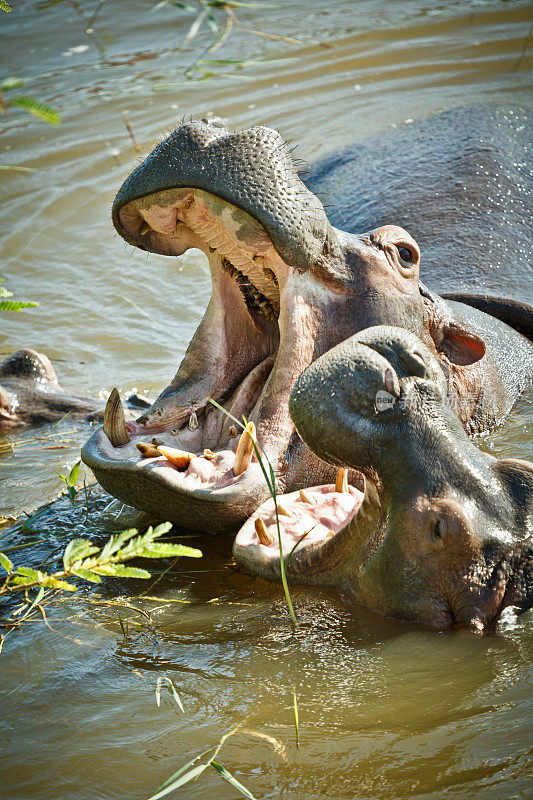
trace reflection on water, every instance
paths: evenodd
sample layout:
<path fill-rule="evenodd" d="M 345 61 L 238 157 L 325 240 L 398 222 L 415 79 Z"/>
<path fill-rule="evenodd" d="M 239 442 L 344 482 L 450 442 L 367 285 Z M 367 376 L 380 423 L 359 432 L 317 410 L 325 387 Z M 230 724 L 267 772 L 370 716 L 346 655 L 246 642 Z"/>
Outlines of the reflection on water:
<path fill-rule="evenodd" d="M 438 634 L 383 620 L 353 605 L 349 593 L 294 589 L 300 627 L 292 632 L 279 588 L 236 571 L 231 564 L 231 537 L 193 537 L 184 541 L 205 551 L 203 560 L 155 570 L 151 583 L 123 583 L 117 593 L 152 614 L 152 626 L 139 612 L 116 605 L 117 588 L 102 585 L 47 610 L 53 633 L 38 620 L 7 638 L 1 660 L 2 686 L 0 796 L 7 798 L 146 798 L 171 773 L 242 721 L 242 729 L 227 741 L 218 758 L 259 798 L 412 798 L 525 797 L 528 790 L 528 743 L 531 739 L 531 617 L 507 615 L 492 638 Z M 529 44 L 532 8 L 528 2 L 398 2 L 295 2 L 235 9 L 239 20 L 252 29 L 299 40 L 295 43 L 255 36 L 235 25 L 225 45 L 211 57 L 251 62 L 210 64 L 204 80 L 186 81 L 183 71 L 214 37 L 207 25 L 185 46 L 184 39 L 194 17 L 176 8 L 123 0 L 103 5 L 94 24 L 104 55 L 85 34 L 76 4 L 26 1 L 2 18 L 4 74 L 28 78 L 27 91 L 62 110 L 64 122 L 54 130 L 15 111 L 2 119 L 1 162 L 36 168 L 34 173 L 2 173 L 3 273 L 12 292 L 41 302 L 39 309 L 1 319 L 1 356 L 27 345 L 49 354 L 66 389 L 105 394 L 113 386 L 155 394 L 172 376 L 208 300 L 210 278 L 202 255 L 192 251 L 178 261 L 133 251 L 114 235 L 108 215 L 113 194 L 136 160 L 120 111 L 126 108 L 144 153 L 179 116 L 218 113 L 236 127 L 267 123 L 298 143 L 297 156 L 310 161 L 368 135 L 462 103 L 493 101 L 529 104 L 531 96 Z M 10 435 L 0 441 L 0 512 L 6 514 L 32 509 L 53 497 L 61 485 L 55 473 L 73 465 L 88 429 L 67 419 L 58 425 Z M 107 498 L 94 496 L 88 522 L 82 497 L 73 508 L 65 501 L 30 531 L 1 534 L 2 548 L 39 538 L 31 552 L 36 564 L 59 553 L 71 532 L 94 537 L 114 524 Z M 481 443 L 497 455 L 532 457 L 527 429 L 533 414 L 531 393 L 520 401 L 506 425 Z M 211 770 L 180 791 L 186 798 L 234 799 L 235 791 Z M 183 701 L 185 715 L 165 690 L 158 709 L 154 691 L 160 676 L 172 677 Z M 298 694 L 301 748 L 295 749 L 292 689 Z M 88 22 L 96 4 L 82 2 L 78 7 Z"/>

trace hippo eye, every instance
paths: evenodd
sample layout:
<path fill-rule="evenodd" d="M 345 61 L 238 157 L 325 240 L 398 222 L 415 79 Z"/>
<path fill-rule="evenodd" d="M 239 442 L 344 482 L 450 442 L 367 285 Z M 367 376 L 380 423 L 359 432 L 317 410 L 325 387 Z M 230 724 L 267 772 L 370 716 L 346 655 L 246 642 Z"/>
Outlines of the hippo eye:
<path fill-rule="evenodd" d="M 401 246 L 397 248 L 400 257 L 403 262 L 410 264 L 413 260 L 412 252 L 407 248 Z"/>

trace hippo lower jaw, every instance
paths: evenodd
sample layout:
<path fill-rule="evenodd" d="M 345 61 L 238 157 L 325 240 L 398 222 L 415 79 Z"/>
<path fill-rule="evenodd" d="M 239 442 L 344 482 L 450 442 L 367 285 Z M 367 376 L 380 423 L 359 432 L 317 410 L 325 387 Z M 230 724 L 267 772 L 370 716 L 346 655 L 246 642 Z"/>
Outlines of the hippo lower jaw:
<path fill-rule="evenodd" d="M 83 448 L 82 457 L 104 487 L 123 501 L 180 524 L 216 531 L 233 529 L 267 497 L 267 488 L 255 455 L 245 471 L 235 477 L 233 468 L 241 431 L 231 419 L 209 402 L 214 399 L 240 421 L 245 417 L 255 424 L 257 438 L 284 486 L 290 486 L 291 474 L 284 457 L 295 429 L 288 412 L 288 401 L 293 382 L 317 354 L 317 330 L 321 307 L 325 315 L 327 303 L 307 277 L 291 270 L 276 252 L 264 228 L 247 213 L 202 190 L 183 188 L 167 190 L 130 202 L 121 209 L 118 216 L 126 238 L 158 252 L 179 255 L 191 246 L 203 250 L 209 260 L 213 291 L 210 305 L 174 379 L 146 413 L 127 425 L 128 436 L 113 441 L 99 428 Z M 164 456 L 142 458 L 136 445 L 145 442 L 179 449 L 195 455 L 186 469 L 178 468 Z"/>

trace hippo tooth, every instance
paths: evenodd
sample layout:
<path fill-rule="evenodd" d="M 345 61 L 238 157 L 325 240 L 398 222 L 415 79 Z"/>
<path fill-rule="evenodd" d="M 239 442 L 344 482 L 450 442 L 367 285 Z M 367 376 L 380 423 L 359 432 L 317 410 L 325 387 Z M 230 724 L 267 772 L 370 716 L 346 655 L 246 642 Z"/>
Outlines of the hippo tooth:
<path fill-rule="evenodd" d="M 230 438 L 234 438 L 237 434 L 238 432 L 236 427 L 234 426 L 236 425 L 231 425 L 229 428 L 229 434 Z"/>
<path fill-rule="evenodd" d="M 251 421 L 241 435 L 237 448 L 233 469 L 234 476 L 236 477 L 244 472 L 249 466 L 251 462 L 254 449 L 253 443 L 255 438 L 255 425 Z"/>
<path fill-rule="evenodd" d="M 259 518 L 256 518 L 255 523 L 255 530 L 259 540 L 264 546 L 268 546 L 272 544 L 274 540 L 274 538 L 267 528 L 263 520 Z"/>
<path fill-rule="evenodd" d="M 292 517 L 292 512 L 287 509 L 282 504 L 278 503 L 277 502 L 277 507 L 278 515 L 282 515 L 285 516 L 293 518 Z"/>
<path fill-rule="evenodd" d="M 335 485 L 335 491 L 341 493 L 349 491 L 348 484 L 348 470 L 345 468 L 339 468 L 337 473 Z"/>
<path fill-rule="evenodd" d="M 142 456 L 142 457 L 147 458 L 158 457 L 161 455 L 157 448 L 153 445 L 149 443 L 142 442 L 138 442 L 136 445 Z"/>
<path fill-rule="evenodd" d="M 181 470 L 185 470 L 189 465 L 191 460 L 194 456 L 194 454 L 176 448 L 164 446 L 161 445 L 157 448 L 160 454 L 164 455 L 167 459 Z"/>
<path fill-rule="evenodd" d="M 104 413 L 103 429 L 113 447 L 121 446 L 130 442 L 130 437 L 127 431 L 126 427 L 123 406 L 117 388 L 113 388 L 108 398 Z"/>
<path fill-rule="evenodd" d="M 303 489 L 300 489 L 299 493 L 300 499 L 304 502 L 309 504 L 314 505 L 314 498 Z"/>
<path fill-rule="evenodd" d="M 189 430 L 194 431 L 199 427 L 197 416 L 195 412 L 192 412 L 189 418 L 188 425 Z"/>
<path fill-rule="evenodd" d="M 204 449 L 203 453 L 203 457 L 208 460 L 212 460 L 215 458 L 215 454 L 212 450 L 208 449 Z"/>
<path fill-rule="evenodd" d="M 151 230 L 150 225 L 146 222 L 144 222 L 141 227 L 139 233 L 140 237 L 145 235 Z"/>

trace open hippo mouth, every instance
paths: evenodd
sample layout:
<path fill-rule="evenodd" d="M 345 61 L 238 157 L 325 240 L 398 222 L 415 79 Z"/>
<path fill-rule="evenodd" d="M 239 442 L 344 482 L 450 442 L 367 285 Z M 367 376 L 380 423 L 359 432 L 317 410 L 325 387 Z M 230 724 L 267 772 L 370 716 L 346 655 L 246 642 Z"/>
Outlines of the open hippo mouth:
<path fill-rule="evenodd" d="M 237 533 L 233 549 L 236 560 L 256 575 L 279 581 L 281 573 L 279 540 L 283 551 L 288 580 L 302 584 L 334 584 L 350 587 L 359 602 L 378 613 L 443 629 L 457 625 L 478 632 L 492 629 L 505 607 L 527 610 L 533 603 L 533 543 L 531 537 L 533 489 L 533 464 L 517 459 L 497 459 L 480 450 L 470 441 L 450 405 L 448 383 L 438 360 L 417 336 L 401 328 L 377 326 L 358 333 L 315 360 L 299 377 L 291 394 L 290 411 L 302 438 L 321 457 L 339 466 L 335 484 L 317 485 L 293 493 L 277 495 L 277 517 L 272 499 L 263 503 Z"/>
<path fill-rule="evenodd" d="M 116 393 L 109 402 L 103 429 L 97 430 L 83 449 L 83 460 L 92 468 L 101 485 L 123 501 L 189 527 L 217 530 L 231 529 L 252 512 L 268 493 L 248 432 L 242 433 L 230 418 L 209 402 L 214 399 L 240 421 L 244 415 L 275 469 L 277 476 L 290 486 L 291 472 L 283 469 L 294 428 L 287 411 L 290 391 L 298 375 L 314 359 L 321 305 L 302 270 L 314 266 L 322 251 L 329 226 L 321 202 L 303 186 L 279 134 L 263 127 L 233 134 L 218 119 L 183 125 L 157 147 L 121 187 L 113 207 L 114 225 L 126 241 L 143 249 L 167 255 L 180 255 L 190 247 L 201 249 L 209 260 L 213 293 L 205 315 L 171 384 L 161 393 L 150 409 L 135 421 L 124 424 Z"/>
<path fill-rule="evenodd" d="M 277 512 L 272 498 L 263 503 L 246 522 L 237 534 L 232 550 L 237 561 L 252 572 L 270 580 L 280 580 L 280 542 L 289 580 L 302 584 L 337 584 L 343 582 L 349 571 L 349 555 L 356 544 L 369 557 L 382 541 L 385 534 L 384 526 L 375 524 L 380 520 L 381 503 L 375 485 L 359 471 L 350 471 L 350 478 L 357 486 L 348 484 L 348 470 L 340 467 L 334 484 L 323 484 L 278 496 Z"/>

